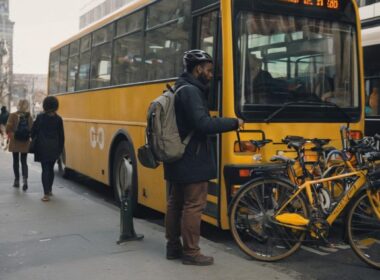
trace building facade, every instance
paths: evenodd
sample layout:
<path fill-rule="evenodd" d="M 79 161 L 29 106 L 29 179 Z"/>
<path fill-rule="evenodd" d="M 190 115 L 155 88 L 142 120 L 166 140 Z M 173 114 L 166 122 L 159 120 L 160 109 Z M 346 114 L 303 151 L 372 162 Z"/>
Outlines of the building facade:
<path fill-rule="evenodd" d="M 11 93 L 11 89 L 13 69 L 13 31 L 14 23 L 9 18 L 9 0 L 0 0 L 0 104 L 10 107 Z"/>
<path fill-rule="evenodd" d="M 134 0 L 88 0 L 83 6 L 81 10 L 81 14 L 79 22 L 80 28 L 81 29 L 95 22 L 120 8 L 133 1 Z"/>
<path fill-rule="evenodd" d="M 33 115 L 35 115 L 42 110 L 42 103 L 43 99 L 47 96 L 47 75 L 39 74 L 13 74 L 12 98 L 12 102 L 14 105 L 12 111 L 16 109 L 15 105 L 18 104 L 19 99 L 26 99 L 30 102 L 31 106 L 31 111 Z"/>

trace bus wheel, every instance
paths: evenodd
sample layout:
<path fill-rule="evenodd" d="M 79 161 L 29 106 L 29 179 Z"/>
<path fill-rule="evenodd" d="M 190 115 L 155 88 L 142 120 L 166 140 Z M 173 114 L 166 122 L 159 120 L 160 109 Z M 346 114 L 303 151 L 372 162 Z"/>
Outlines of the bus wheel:
<path fill-rule="evenodd" d="M 115 202 L 120 205 L 123 195 L 126 195 L 127 199 L 132 199 L 132 203 L 135 209 L 137 201 L 136 178 L 134 159 L 131 153 L 131 148 L 128 142 L 124 141 L 119 143 L 115 151 L 113 163 L 112 175 L 113 189 Z"/>

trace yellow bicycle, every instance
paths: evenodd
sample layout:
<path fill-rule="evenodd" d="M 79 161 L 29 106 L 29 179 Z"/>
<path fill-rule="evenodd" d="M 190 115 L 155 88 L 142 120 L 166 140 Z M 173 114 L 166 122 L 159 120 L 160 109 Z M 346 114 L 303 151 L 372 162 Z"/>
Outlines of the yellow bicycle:
<path fill-rule="evenodd" d="M 306 181 L 300 185 L 296 185 L 284 178 L 273 176 L 257 178 L 250 181 L 241 187 L 231 202 L 229 210 L 230 226 L 232 234 L 239 247 L 247 254 L 256 259 L 264 261 L 274 261 L 282 259 L 292 254 L 299 248 L 307 233 L 313 238 L 326 240 L 331 226 L 343 210 L 347 208 L 346 224 L 347 236 L 350 244 L 355 253 L 366 263 L 380 270 L 380 183 L 376 182 L 379 174 L 368 165 L 355 171 L 322 179 Z M 318 191 L 325 183 L 347 179 L 351 184 L 344 194 L 329 213 L 323 211 Z"/>

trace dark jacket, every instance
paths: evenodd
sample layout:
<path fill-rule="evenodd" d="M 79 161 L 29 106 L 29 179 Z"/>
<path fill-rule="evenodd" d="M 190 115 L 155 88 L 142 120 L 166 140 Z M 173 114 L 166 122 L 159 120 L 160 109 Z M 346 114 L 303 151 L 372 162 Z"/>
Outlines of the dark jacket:
<path fill-rule="evenodd" d="M 62 119 L 59 115 L 55 114 L 49 115 L 51 114 L 43 113 L 38 115 L 33 125 L 32 130 L 32 139 L 37 137 L 35 151 L 35 161 L 43 162 L 56 161 L 62 153 L 64 145 L 64 134 L 63 123 Z"/>
<path fill-rule="evenodd" d="M 4 127 L 7 123 L 9 117 L 9 113 L 6 109 L 2 108 L 1 107 L 0 120 L 0 125 L 4 125 Z"/>
<path fill-rule="evenodd" d="M 208 141 L 207 135 L 210 135 L 233 130 L 238 129 L 238 120 L 234 118 L 212 118 L 210 116 L 207 104 L 207 92 L 206 87 L 189 73 L 183 73 L 176 83 L 176 87 L 184 85 L 189 85 L 181 90 L 177 94 L 175 101 L 176 118 L 179 132 L 183 141 L 191 131 L 195 131 L 190 142 L 187 146 L 183 157 L 178 161 L 171 163 L 164 163 L 164 173 L 165 179 L 171 182 L 186 184 L 207 181 L 216 177 L 216 160 L 212 152 L 211 142 Z"/>
<path fill-rule="evenodd" d="M 253 84 L 253 91 L 256 93 L 262 93 L 260 92 L 271 93 L 273 90 L 274 84 L 274 80 L 270 73 L 264 70 L 260 70 L 257 75 L 254 79 Z"/>

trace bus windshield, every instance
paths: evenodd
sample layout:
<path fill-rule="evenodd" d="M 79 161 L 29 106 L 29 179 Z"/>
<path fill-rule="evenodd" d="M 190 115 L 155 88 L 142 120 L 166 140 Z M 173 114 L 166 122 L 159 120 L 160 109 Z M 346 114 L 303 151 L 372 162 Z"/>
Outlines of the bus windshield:
<path fill-rule="evenodd" d="M 349 24 L 321 19 L 284 15 L 276 15 L 247 11 L 239 11 L 235 19 L 236 53 L 235 51 L 236 90 L 237 111 L 246 119 L 263 120 L 269 114 L 285 103 L 293 103 L 309 101 L 314 101 L 314 107 L 318 107 L 320 113 L 325 101 L 324 114 L 312 114 L 313 110 L 308 107 L 298 108 L 299 115 L 290 113 L 291 109 L 279 114 L 277 120 L 290 119 L 307 121 L 307 115 L 315 121 L 323 121 L 327 116 L 326 111 L 337 110 L 331 104 L 348 111 L 360 111 L 360 102 L 356 40 L 356 32 L 354 26 Z"/>

